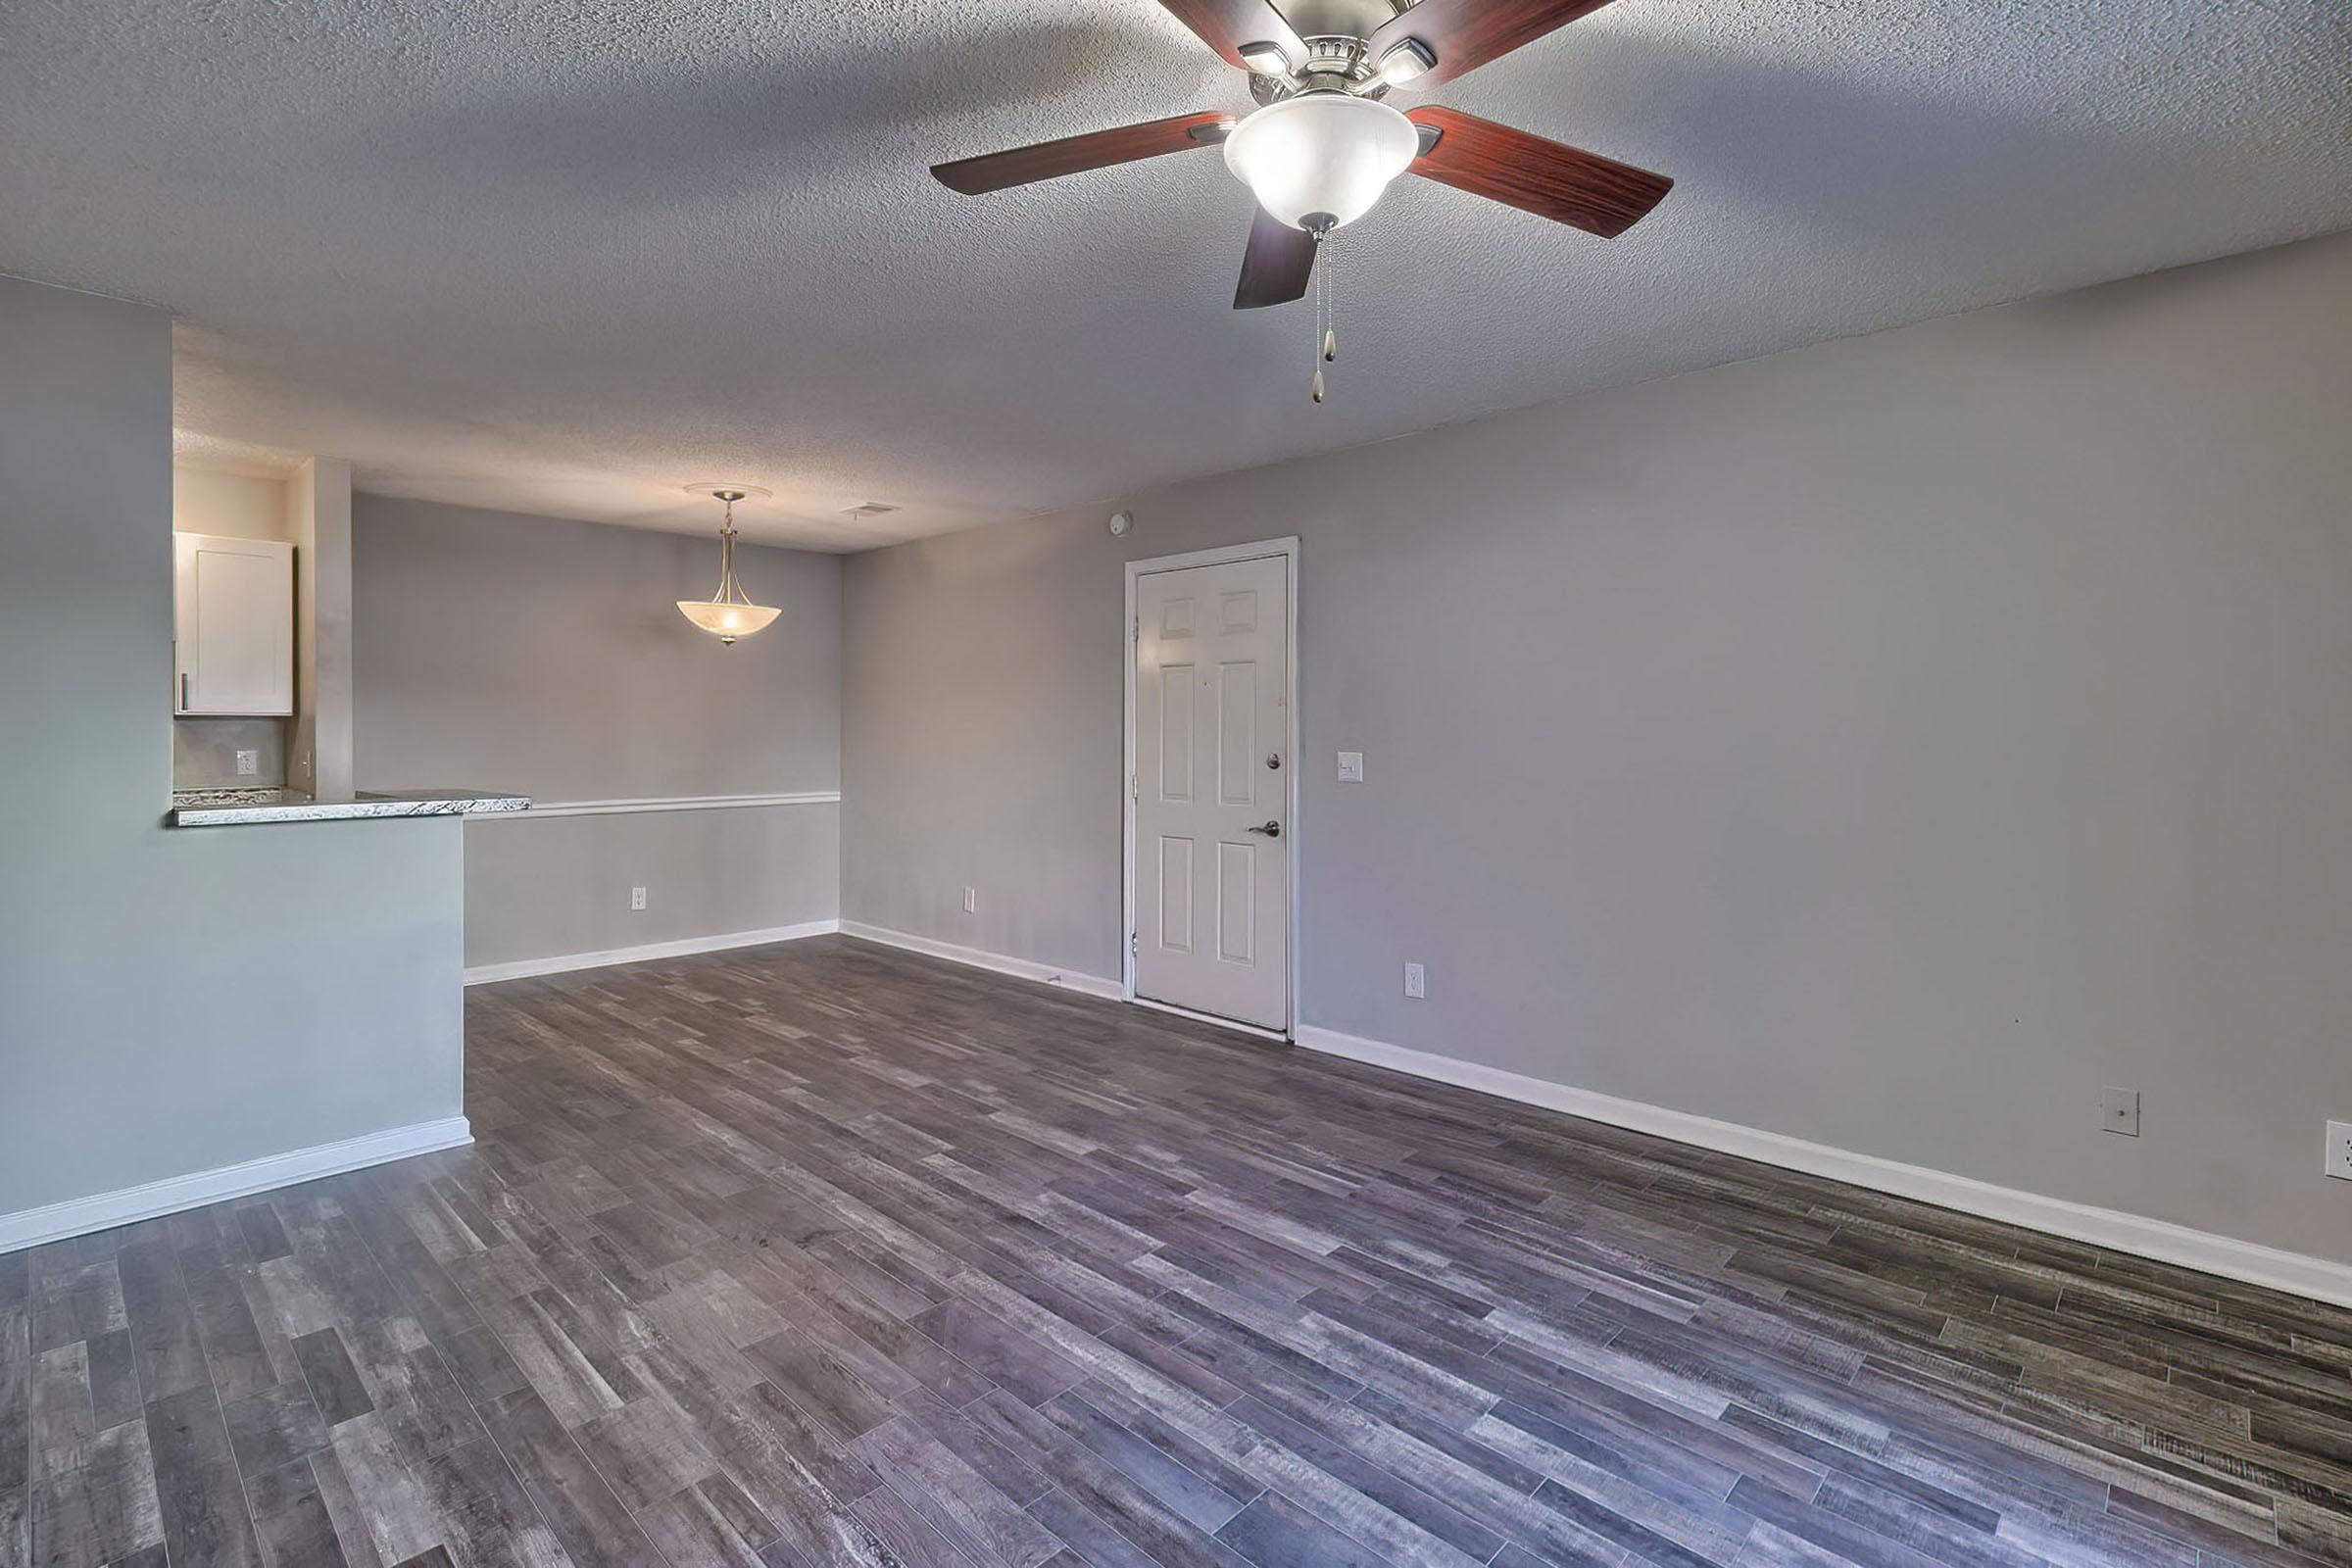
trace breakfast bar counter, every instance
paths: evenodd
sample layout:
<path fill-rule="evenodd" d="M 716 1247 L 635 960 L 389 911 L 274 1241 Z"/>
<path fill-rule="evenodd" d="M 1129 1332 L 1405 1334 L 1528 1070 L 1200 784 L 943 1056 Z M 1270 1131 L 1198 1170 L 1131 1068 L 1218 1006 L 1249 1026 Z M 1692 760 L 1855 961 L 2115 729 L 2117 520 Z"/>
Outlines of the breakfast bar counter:
<path fill-rule="evenodd" d="M 356 791 L 347 796 L 320 798 L 295 791 L 268 788 L 175 791 L 165 823 L 173 828 L 517 812 L 529 808 L 528 796 L 479 791 Z"/>

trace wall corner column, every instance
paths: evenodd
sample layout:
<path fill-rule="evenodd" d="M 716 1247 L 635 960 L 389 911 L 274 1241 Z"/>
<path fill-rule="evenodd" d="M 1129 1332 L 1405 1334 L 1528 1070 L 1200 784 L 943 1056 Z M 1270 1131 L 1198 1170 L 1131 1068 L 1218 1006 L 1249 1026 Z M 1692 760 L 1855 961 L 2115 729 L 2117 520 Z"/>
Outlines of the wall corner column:
<path fill-rule="evenodd" d="M 287 535 L 296 545 L 296 715 L 288 775 L 289 786 L 323 798 L 348 794 L 354 788 L 353 736 L 351 565 L 351 464 L 334 458 L 311 458 L 287 481 Z"/>

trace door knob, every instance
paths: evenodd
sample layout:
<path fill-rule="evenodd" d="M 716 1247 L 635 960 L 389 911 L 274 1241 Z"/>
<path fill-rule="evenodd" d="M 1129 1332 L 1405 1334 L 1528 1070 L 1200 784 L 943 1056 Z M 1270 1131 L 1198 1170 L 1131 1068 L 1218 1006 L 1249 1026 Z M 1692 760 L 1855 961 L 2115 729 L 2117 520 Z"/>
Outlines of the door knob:
<path fill-rule="evenodd" d="M 1244 830 L 1252 833 L 1261 834 L 1269 838 L 1280 838 L 1281 828 L 1278 821 L 1270 820 L 1264 824 L 1249 826 Z"/>

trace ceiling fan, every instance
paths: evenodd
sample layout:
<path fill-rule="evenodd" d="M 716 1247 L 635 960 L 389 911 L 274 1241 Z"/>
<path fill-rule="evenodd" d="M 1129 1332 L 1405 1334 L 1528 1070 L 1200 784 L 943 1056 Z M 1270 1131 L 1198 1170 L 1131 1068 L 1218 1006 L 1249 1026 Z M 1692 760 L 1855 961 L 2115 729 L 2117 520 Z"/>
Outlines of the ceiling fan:
<path fill-rule="evenodd" d="M 1369 211 L 1394 176 L 1408 172 L 1607 238 L 1622 233 L 1652 210 L 1673 185 L 1665 176 L 1450 109 L 1423 105 L 1403 114 L 1382 101 L 1392 86 L 1427 87 L 1451 79 L 1607 4 L 1599 0 L 1161 0 L 1224 59 L 1248 72 L 1257 110 L 1247 115 L 1202 111 L 937 165 L 931 172 L 954 191 L 974 195 L 1175 152 L 1222 144 L 1227 165 L 1258 197 L 1234 302 L 1239 310 L 1296 301 L 1307 292 L 1320 240 Z"/>

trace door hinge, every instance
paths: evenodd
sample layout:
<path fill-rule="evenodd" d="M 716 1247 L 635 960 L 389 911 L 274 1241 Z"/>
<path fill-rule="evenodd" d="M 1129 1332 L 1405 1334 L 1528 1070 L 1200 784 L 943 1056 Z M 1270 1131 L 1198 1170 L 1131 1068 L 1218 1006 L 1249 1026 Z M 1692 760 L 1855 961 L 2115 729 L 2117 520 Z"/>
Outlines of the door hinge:
<path fill-rule="evenodd" d="M 1140 801 L 1140 787 L 1138 781 L 1138 775 L 1131 773 L 1130 783 L 1131 799 Z"/>
<path fill-rule="evenodd" d="M 1131 946 L 1131 956 L 1140 956 L 1140 934 L 1131 932 L 1130 942 Z"/>

